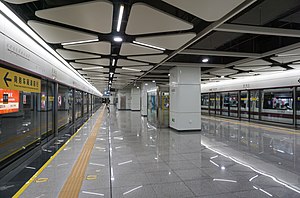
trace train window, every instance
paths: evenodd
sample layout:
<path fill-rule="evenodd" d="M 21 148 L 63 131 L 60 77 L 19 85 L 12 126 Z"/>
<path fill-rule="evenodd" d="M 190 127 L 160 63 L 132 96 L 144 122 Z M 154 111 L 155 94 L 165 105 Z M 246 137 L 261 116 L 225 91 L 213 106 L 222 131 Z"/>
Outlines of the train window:
<path fill-rule="evenodd" d="M 216 93 L 216 114 L 220 115 L 221 109 L 220 111 L 221 107 L 221 97 L 220 93 Z"/>
<path fill-rule="evenodd" d="M 68 87 L 61 85 L 59 85 L 58 88 L 57 105 L 58 103 L 58 129 L 61 129 L 70 123 L 72 123 L 72 114 L 73 108 L 72 110 L 73 96 L 72 89 Z"/>
<path fill-rule="evenodd" d="M 202 94 L 201 99 L 201 111 L 204 113 L 208 113 L 209 99 L 209 98 L 208 94 Z"/>
<path fill-rule="evenodd" d="M 262 120 L 265 120 L 279 122 L 292 124 L 293 122 L 293 95 L 292 88 L 279 88 L 277 89 L 271 89 L 263 90 L 262 93 L 262 103 L 261 101 L 262 107 L 261 116 Z"/>
<path fill-rule="evenodd" d="M 213 114 L 215 113 L 215 93 L 210 93 L 209 95 L 209 99 L 210 113 Z"/>
<path fill-rule="evenodd" d="M 221 95 L 221 101 L 222 111 L 222 115 L 224 115 L 228 116 L 229 110 L 228 112 L 229 102 L 229 96 L 227 92 L 222 92 Z"/>
<path fill-rule="evenodd" d="M 230 108 L 230 114 L 228 115 L 235 117 L 239 116 L 238 115 L 238 96 L 237 92 L 230 92 L 229 95 L 229 102 L 228 100 Z"/>
<path fill-rule="evenodd" d="M 82 113 L 87 114 L 88 110 L 88 94 L 84 92 L 83 95 L 83 104 L 84 112 Z"/>
<path fill-rule="evenodd" d="M 82 117 L 82 107 L 83 101 L 82 92 L 78 90 L 76 90 L 75 93 L 75 119 L 77 119 L 81 117 Z"/>
<path fill-rule="evenodd" d="M 250 118 L 253 119 L 259 119 L 259 106 L 260 102 L 259 93 L 261 91 L 257 90 L 251 90 L 250 93 Z"/>

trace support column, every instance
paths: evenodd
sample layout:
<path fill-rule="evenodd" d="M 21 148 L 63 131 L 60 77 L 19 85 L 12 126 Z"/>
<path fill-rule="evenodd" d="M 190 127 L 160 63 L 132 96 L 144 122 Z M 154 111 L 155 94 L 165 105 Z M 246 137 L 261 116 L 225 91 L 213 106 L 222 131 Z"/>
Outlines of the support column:
<path fill-rule="evenodd" d="M 170 70 L 170 127 L 179 131 L 197 130 L 201 130 L 201 67 L 176 67 Z"/>

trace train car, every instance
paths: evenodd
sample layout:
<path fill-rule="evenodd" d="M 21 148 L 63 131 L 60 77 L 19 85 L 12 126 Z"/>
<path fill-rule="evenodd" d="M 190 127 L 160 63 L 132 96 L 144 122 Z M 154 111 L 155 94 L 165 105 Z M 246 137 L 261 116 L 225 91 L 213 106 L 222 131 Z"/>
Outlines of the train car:
<path fill-rule="evenodd" d="M 101 104 L 101 93 L 86 80 L 27 26 L 8 9 L 5 6 L 0 14 L 0 121 L 0 178 L 3 179 L 11 170 L 29 159 L 36 154 L 43 151 L 43 146 L 62 137 L 69 137 L 98 109 Z"/>
<path fill-rule="evenodd" d="M 241 79 L 223 80 L 219 82 L 213 82 L 201 85 L 201 95 L 202 113 L 204 114 L 224 116 L 243 119 L 261 121 L 265 121 L 284 124 L 292 125 L 296 126 L 300 124 L 300 70 L 292 70 L 266 75 L 254 76 Z"/>

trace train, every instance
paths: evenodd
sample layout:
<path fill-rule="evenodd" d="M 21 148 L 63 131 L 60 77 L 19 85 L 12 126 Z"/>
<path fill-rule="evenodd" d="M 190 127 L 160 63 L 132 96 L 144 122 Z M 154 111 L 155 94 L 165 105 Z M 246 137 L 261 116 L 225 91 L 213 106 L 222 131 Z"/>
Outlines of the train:
<path fill-rule="evenodd" d="M 292 126 L 296 127 L 300 125 L 300 70 L 294 69 L 266 75 L 260 75 L 236 79 L 222 80 L 218 82 L 212 82 L 201 85 L 201 108 L 202 114 L 230 117 L 252 121 L 257 121 L 270 122 Z"/>
<path fill-rule="evenodd" d="M 69 137 L 101 106 L 102 94 L 85 79 L 51 48 L 11 11 L 1 3 L 0 4 L 0 100 L 0 179 L 4 178 L 12 170 L 22 164 L 38 152 L 42 151 L 44 146 L 54 141 L 60 140 L 58 144 L 64 141 Z M 58 148 L 53 148 L 53 153 Z"/>

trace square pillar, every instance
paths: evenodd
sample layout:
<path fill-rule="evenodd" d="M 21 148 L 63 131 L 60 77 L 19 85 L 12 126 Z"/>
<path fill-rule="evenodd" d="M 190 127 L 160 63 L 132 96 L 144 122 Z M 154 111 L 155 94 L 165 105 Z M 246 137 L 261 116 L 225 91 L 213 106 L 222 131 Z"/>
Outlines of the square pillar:
<path fill-rule="evenodd" d="M 201 130 L 201 67 L 176 67 L 170 70 L 170 127 L 179 131 Z"/>

